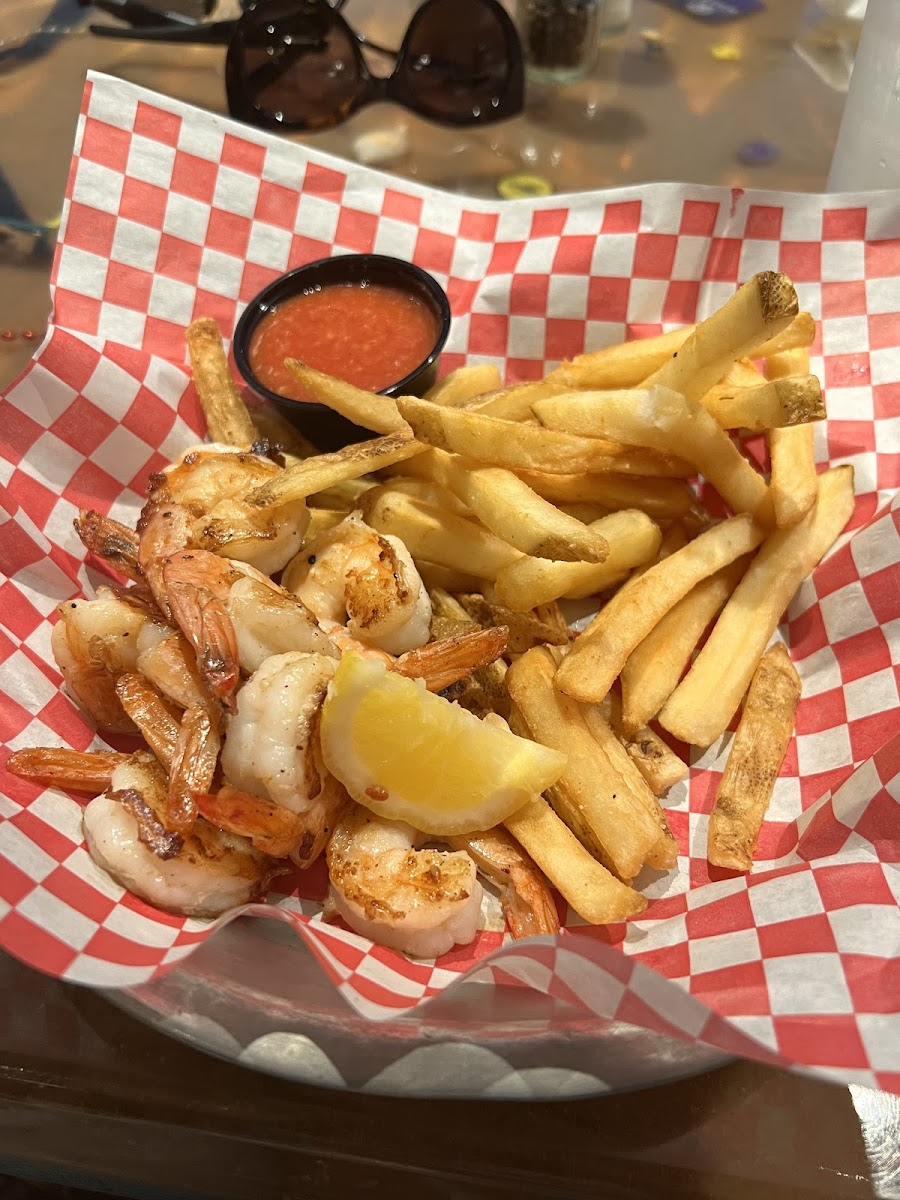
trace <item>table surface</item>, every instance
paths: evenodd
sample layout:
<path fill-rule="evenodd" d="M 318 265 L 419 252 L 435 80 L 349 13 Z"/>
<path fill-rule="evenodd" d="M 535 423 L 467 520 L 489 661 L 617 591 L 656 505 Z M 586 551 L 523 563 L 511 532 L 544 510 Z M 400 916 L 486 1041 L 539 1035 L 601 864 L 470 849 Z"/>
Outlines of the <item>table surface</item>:
<path fill-rule="evenodd" d="M 149 1196 L 188 1195 L 219 1197 L 381 1195 L 411 1178 L 422 1197 L 555 1196 L 660 1196 L 771 1197 L 896 1195 L 899 1106 L 894 1098 L 739 1063 L 693 1080 L 626 1096 L 546 1104 L 426 1103 L 331 1093 L 258 1076 L 170 1041 L 114 1008 L 105 997 L 42 977 L 7 958 L 0 958 L 0 1172 Z M 525 115 L 502 125 L 474 131 L 439 130 L 390 105 L 376 105 L 312 141 L 349 158 L 379 149 L 382 168 L 453 190 L 495 197 L 498 178 L 523 170 L 541 175 L 559 192 L 662 179 L 807 190 L 823 189 L 845 99 L 838 87 L 852 61 L 853 27 L 826 19 L 804 0 L 771 0 L 765 13 L 723 26 L 704 25 L 650 0 L 638 0 L 629 31 L 605 44 L 591 78 L 562 90 L 532 90 Z M 60 209 L 85 69 L 97 68 L 211 108 L 222 110 L 222 49 L 190 49 L 108 42 L 75 32 L 59 40 L 45 56 L 0 72 L 0 168 L 21 207 L 33 221 L 51 221 Z M 49 260 L 16 235 L 0 245 L 0 329 L 41 331 L 47 321 Z M 413 4 L 353 1 L 346 14 L 373 36 L 398 42 Z M 0 385 L 21 371 L 34 344 L 0 341 Z M 740 145 L 759 138 L 773 143 L 778 154 L 769 165 L 749 167 L 737 161 Z M 2 0 L 4 12 L 35 26 L 50 6 L 42 0 Z M 643 30 L 655 30 L 665 47 L 657 58 L 644 53 Z M 725 45 L 739 58 L 720 62 L 712 48 Z M 16 215 L 0 189 L 0 215 Z"/>

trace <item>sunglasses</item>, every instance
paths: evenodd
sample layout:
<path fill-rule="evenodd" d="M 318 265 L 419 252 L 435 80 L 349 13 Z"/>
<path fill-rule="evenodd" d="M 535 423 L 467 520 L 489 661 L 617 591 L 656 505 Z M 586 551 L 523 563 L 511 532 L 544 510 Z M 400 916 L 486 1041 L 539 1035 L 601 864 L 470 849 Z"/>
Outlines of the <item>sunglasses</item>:
<path fill-rule="evenodd" d="M 91 32 L 100 36 L 192 44 L 227 44 L 225 75 L 229 112 L 236 119 L 276 131 L 317 131 L 337 125 L 366 104 L 389 99 L 436 123 L 461 126 L 495 122 L 515 115 L 523 108 L 524 86 L 521 48 L 513 22 L 498 0 L 426 0 L 413 15 L 399 50 L 386 49 L 353 30 L 341 13 L 344 0 L 332 5 L 325 0 L 248 0 L 238 21 L 194 22 L 175 12 L 161 13 L 135 0 L 93 0 L 95 6 L 129 22 L 129 28 L 91 25 Z M 396 59 L 388 77 L 371 75 L 362 53 L 363 46 Z"/>

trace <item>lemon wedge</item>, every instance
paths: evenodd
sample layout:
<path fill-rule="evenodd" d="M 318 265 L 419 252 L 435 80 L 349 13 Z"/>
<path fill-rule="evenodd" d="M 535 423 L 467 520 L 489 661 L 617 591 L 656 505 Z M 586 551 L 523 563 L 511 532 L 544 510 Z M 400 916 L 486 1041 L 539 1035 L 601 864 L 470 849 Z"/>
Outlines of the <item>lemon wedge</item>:
<path fill-rule="evenodd" d="M 324 763 L 357 802 L 384 818 L 404 821 L 430 835 L 452 835 L 491 828 L 557 781 L 566 763 L 565 755 L 485 723 L 466 710 L 426 690 L 424 683 L 388 671 L 382 662 L 350 652 L 343 657 L 330 684 L 321 715 L 320 734 Z"/>

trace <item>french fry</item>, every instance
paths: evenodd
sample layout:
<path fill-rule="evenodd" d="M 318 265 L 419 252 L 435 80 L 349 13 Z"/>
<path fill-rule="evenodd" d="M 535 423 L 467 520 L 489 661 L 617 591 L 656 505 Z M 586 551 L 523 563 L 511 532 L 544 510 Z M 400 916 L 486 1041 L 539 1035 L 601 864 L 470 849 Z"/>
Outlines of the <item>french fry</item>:
<path fill-rule="evenodd" d="M 416 560 L 421 558 L 470 576 L 493 580 L 501 570 L 519 558 L 520 553 L 487 530 L 467 519 L 417 500 L 411 496 L 379 490 L 375 498 L 363 497 L 362 509 L 366 522 L 381 533 L 400 537 Z"/>
<path fill-rule="evenodd" d="M 622 723 L 625 731 L 632 736 L 657 714 L 678 684 L 684 669 L 702 634 L 727 601 L 747 567 L 749 558 L 740 558 L 697 584 L 687 595 L 670 609 L 630 654 L 621 671 L 622 703 Z"/>
<path fill-rule="evenodd" d="M 503 468 L 482 466 L 475 460 L 433 449 L 420 457 L 423 461 L 419 469 L 442 487 L 454 493 L 486 527 L 524 554 L 563 561 L 601 562 L 607 557 L 608 547 L 602 536 L 542 498 L 512 472 Z"/>
<path fill-rule="evenodd" d="M 567 629 L 560 630 L 557 626 L 547 623 L 534 611 L 523 613 L 489 601 L 479 593 L 460 594 L 458 600 L 463 609 L 481 627 L 502 626 L 509 630 L 507 649 L 510 654 L 520 654 L 536 645 L 546 644 L 559 645 L 568 645 L 570 639 Z"/>
<path fill-rule="evenodd" d="M 432 479 L 413 475 L 398 475 L 391 475 L 387 482 L 379 485 L 382 490 L 407 495 L 423 502 L 469 519 L 475 519 L 475 514 L 456 494 Z M 432 451 L 427 451 L 408 462 L 414 462 L 418 459 L 428 457 Z"/>
<path fill-rule="evenodd" d="M 614 596 L 598 614 L 569 651 L 558 672 L 557 684 L 567 695 L 585 702 L 599 702 L 604 698 L 631 653 L 668 611 L 699 582 L 753 549 L 763 540 L 766 531 L 745 514 L 727 520 L 701 534 L 683 548 L 657 564 Z"/>
<path fill-rule="evenodd" d="M 675 479 L 609 474 L 552 474 L 534 471 L 519 471 L 519 476 L 539 495 L 557 504 L 595 504 L 611 511 L 632 508 L 640 509 L 656 520 L 676 518 L 688 514 L 696 504 L 695 494 L 687 484 Z"/>
<path fill-rule="evenodd" d="M 609 546 L 608 558 L 601 564 L 565 563 L 521 556 L 501 569 L 496 576 L 495 591 L 499 601 L 515 611 L 524 612 L 563 596 L 574 598 L 589 596 L 600 592 L 618 582 L 628 570 L 653 558 L 659 549 L 661 534 L 658 526 L 644 513 L 636 510 L 612 513 L 593 524 L 592 528 L 603 536 Z"/>
<path fill-rule="evenodd" d="M 567 390 L 562 384 L 553 384 L 548 377 L 541 380 L 515 384 L 473 399 L 463 407 L 509 421 L 526 421 L 531 415 L 531 406 L 534 401 L 553 394 L 559 390 Z"/>
<path fill-rule="evenodd" d="M 771 499 L 764 479 L 748 462 L 713 417 L 698 403 L 666 387 L 658 386 L 634 391 L 570 393 L 537 402 L 533 409 L 547 427 L 587 437 L 608 437 L 661 452 L 670 451 L 689 462 L 708 479 L 735 513 L 745 512 L 767 521 L 771 512 Z"/>
<path fill-rule="evenodd" d="M 408 431 L 349 445 L 333 453 L 318 455 L 287 468 L 269 482 L 250 493 L 247 504 L 265 509 L 287 503 L 321 492 L 352 479 L 358 478 L 422 452 L 424 448 Z"/>
<path fill-rule="evenodd" d="M 454 452 L 488 465 L 511 468 L 546 470 L 551 472 L 592 471 L 595 464 L 604 463 L 620 449 L 619 444 L 605 439 L 582 438 L 507 421 L 471 410 L 446 409 L 417 398 L 405 397 L 397 401 L 398 410 L 420 440 L 439 449 Z"/>
<path fill-rule="evenodd" d="M 347 517 L 347 511 L 342 509 L 332 509 L 319 507 L 311 508 L 309 510 L 309 523 L 305 536 L 306 541 L 310 542 L 337 525 Z"/>
<path fill-rule="evenodd" d="M 451 407 L 461 406 L 475 398 L 499 389 L 502 383 L 500 371 L 495 365 L 484 364 L 464 366 L 450 372 L 435 384 L 426 394 L 426 398 L 432 402 Z"/>
<path fill-rule="evenodd" d="M 854 511 L 853 468 L 847 464 L 830 470 L 819 477 L 819 496 L 816 506 L 799 524 L 770 534 L 720 615 L 712 633 L 686 676 L 669 698 L 659 715 L 660 724 L 680 740 L 699 746 L 708 746 L 721 736 L 738 707 L 780 617 L 803 579 L 811 572 L 836 541 Z"/>
<path fill-rule="evenodd" d="M 815 376 L 806 374 L 792 376 L 763 383 L 753 388 L 743 389 L 727 395 L 727 390 L 716 395 L 716 388 L 702 399 L 702 405 L 723 429 L 742 428 L 755 433 L 824 419 L 826 412 L 820 383 Z"/>
<path fill-rule="evenodd" d="M 768 438 L 771 470 L 771 487 L 776 523 L 780 528 L 794 525 L 807 514 L 815 502 L 818 490 L 814 451 L 814 428 L 811 424 L 770 431 Z M 780 352 L 767 357 L 765 363 L 767 378 L 776 381 L 797 373 L 803 373 L 809 370 L 809 353 L 804 348 Z"/>
<path fill-rule="evenodd" d="M 287 358 L 284 364 L 294 377 L 315 400 L 325 405 L 364 429 L 383 434 L 397 433 L 406 430 L 406 423 L 400 415 L 394 398 L 365 391 L 343 381 L 316 370 L 294 359 Z"/>
<path fill-rule="evenodd" d="M 451 568 L 443 564 L 435 563 L 416 557 L 416 566 L 425 585 L 428 590 L 439 589 L 455 593 L 476 591 L 485 586 L 486 581 L 473 574 Z"/>
<path fill-rule="evenodd" d="M 670 830 L 663 810 L 658 800 L 613 732 L 598 705 L 582 705 L 581 711 L 590 732 L 600 746 L 618 776 L 620 785 L 635 805 L 644 809 L 656 824 L 658 832 L 657 842 L 647 853 L 646 864 L 657 870 L 670 870 L 676 866 L 678 854 L 678 846 Z"/>
<path fill-rule="evenodd" d="M 612 729 L 648 785 L 657 797 L 665 795 L 672 786 L 685 778 L 688 773 L 688 766 L 651 727 L 645 725 L 629 738 L 622 726 L 621 700 L 615 691 L 609 693 L 601 707 Z"/>
<path fill-rule="evenodd" d="M 572 388 L 597 389 L 631 388 L 642 383 L 667 362 L 687 341 L 697 327 L 690 325 L 654 337 L 639 339 L 611 346 L 581 355 L 552 372 L 548 378 L 561 392 Z M 808 346 L 814 341 L 815 322 L 809 313 L 800 312 L 785 329 L 754 350 L 755 356 L 762 357 L 799 346 Z"/>
<path fill-rule="evenodd" d="M 504 825 L 528 853 L 574 911 L 589 924 L 598 925 L 622 921 L 638 915 L 646 909 L 647 901 L 641 894 L 624 884 L 601 865 L 583 846 L 545 800 L 535 797 L 505 820 Z"/>
<path fill-rule="evenodd" d="M 248 412 L 259 437 L 267 439 L 271 445 L 280 447 L 288 463 L 294 459 L 302 459 L 318 454 L 318 449 L 276 410 L 260 405 L 248 406 Z"/>
<path fill-rule="evenodd" d="M 338 509 L 348 512 L 355 508 L 359 499 L 365 492 L 378 485 L 377 479 L 365 477 L 343 480 L 332 486 L 307 497 L 307 501 L 310 506 L 315 507 Z"/>
<path fill-rule="evenodd" d="M 627 881 L 635 877 L 659 841 L 660 831 L 656 820 L 622 788 L 618 774 L 588 728 L 579 706 L 554 688 L 555 661 L 541 648 L 534 648 L 519 658 L 507 671 L 506 684 L 511 699 L 536 742 L 561 750 L 567 755 L 567 764 L 557 784 L 548 793 L 552 806 L 590 852 L 620 879 Z"/>
<path fill-rule="evenodd" d="M 708 859 L 711 864 L 738 871 L 750 871 L 758 837 L 792 734 L 801 693 L 800 679 L 784 645 L 779 642 L 763 655 L 751 681 L 743 711 L 717 792 L 715 804 L 708 826 Z"/>
<path fill-rule="evenodd" d="M 219 326 L 212 318 L 198 318 L 188 327 L 185 334 L 194 382 L 199 402 L 203 411 L 211 440 L 247 449 L 257 440 L 256 430 L 235 384 L 226 356 Z"/>
<path fill-rule="evenodd" d="M 644 382 L 646 386 L 658 385 L 670 388 L 691 400 L 698 401 L 725 374 L 736 359 L 759 353 L 759 347 L 788 327 L 798 312 L 797 296 L 792 283 L 783 273 L 765 270 L 752 277 L 720 308 L 699 324 L 680 348 Z"/>

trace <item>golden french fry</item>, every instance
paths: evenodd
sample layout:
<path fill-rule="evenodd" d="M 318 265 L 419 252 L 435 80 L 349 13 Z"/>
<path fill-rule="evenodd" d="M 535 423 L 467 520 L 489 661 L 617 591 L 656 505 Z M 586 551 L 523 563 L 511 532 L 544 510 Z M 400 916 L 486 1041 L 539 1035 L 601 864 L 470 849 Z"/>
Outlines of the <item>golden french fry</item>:
<path fill-rule="evenodd" d="M 454 452 L 488 465 L 520 469 L 532 469 L 565 472 L 594 470 L 597 464 L 603 464 L 620 449 L 618 444 L 604 439 L 582 438 L 507 421 L 472 410 L 447 409 L 416 398 L 404 397 L 397 401 L 398 410 L 420 440 L 445 451 Z"/>
<path fill-rule="evenodd" d="M 213 318 L 199 318 L 190 324 L 185 333 L 194 383 L 211 440 L 247 449 L 257 440 L 256 430 L 235 384 L 226 356 L 219 326 Z"/>
<path fill-rule="evenodd" d="M 248 408 L 248 412 L 259 437 L 267 439 L 271 445 L 279 447 L 287 460 L 306 458 L 319 453 L 317 448 L 277 411 L 259 404 Z"/>
<path fill-rule="evenodd" d="M 611 511 L 630 508 L 640 509 L 655 519 L 668 519 L 682 516 L 690 512 L 696 503 L 695 494 L 688 485 L 677 479 L 644 477 L 610 474 L 551 474 L 534 471 L 519 471 L 519 476 L 539 495 L 557 504 L 594 504 Z"/>
<path fill-rule="evenodd" d="M 771 429 L 794 426 L 823 419 L 826 415 L 825 405 L 819 380 L 814 376 L 806 374 L 770 381 L 748 389 L 742 389 L 729 394 L 727 388 L 717 394 L 715 389 L 703 398 L 702 405 L 723 429 L 742 428 L 752 432 L 760 432 Z"/>
<path fill-rule="evenodd" d="M 483 627 L 496 626 L 506 627 L 509 632 L 507 649 L 510 654 L 521 654 L 537 644 L 567 645 L 570 639 L 567 629 L 560 630 L 557 626 L 546 623 L 534 610 L 523 614 L 500 604 L 492 603 L 479 593 L 465 593 L 458 596 L 459 602 L 464 610 L 475 622 Z"/>
<path fill-rule="evenodd" d="M 771 512 L 771 499 L 765 481 L 741 454 L 727 434 L 702 405 L 666 387 L 658 386 L 634 391 L 569 393 L 535 403 L 534 410 L 547 427 L 585 436 L 605 436 L 661 452 L 672 452 L 688 461 L 709 480 L 733 511 L 749 513 L 767 521 Z"/>
<path fill-rule="evenodd" d="M 451 568 L 443 564 L 430 562 L 417 556 L 416 565 L 420 575 L 427 589 L 439 589 L 455 593 L 476 591 L 485 586 L 486 581 L 473 574 Z"/>
<path fill-rule="evenodd" d="M 743 711 L 717 792 L 715 804 L 708 826 L 708 859 L 713 865 L 739 871 L 750 871 L 758 837 L 792 734 L 801 693 L 801 681 L 784 645 L 779 642 L 763 655 L 751 681 Z"/>
<path fill-rule="evenodd" d="M 608 546 L 602 537 L 542 498 L 512 472 L 503 468 L 482 466 L 475 460 L 433 449 L 418 457 L 424 462 L 413 473 L 426 474 L 440 486 L 453 492 L 487 528 L 524 554 L 565 561 L 602 562 L 608 553 Z"/>
<path fill-rule="evenodd" d="M 721 614 L 711 634 L 683 681 L 669 698 L 659 715 L 660 724 L 681 740 L 697 746 L 708 746 L 722 735 L 739 704 L 780 617 L 803 579 L 810 573 L 835 542 L 854 511 L 853 468 L 847 464 L 821 474 L 817 505 L 800 523 L 769 535 Z"/>
<path fill-rule="evenodd" d="M 381 490 L 404 494 L 436 507 L 473 520 L 476 516 L 472 511 L 456 494 L 432 479 L 412 474 L 408 475 L 391 474 L 387 482 L 379 485 Z M 427 451 L 408 462 L 414 462 L 418 459 L 427 457 L 432 451 Z"/>
<path fill-rule="evenodd" d="M 797 297 L 793 285 L 785 274 L 765 270 L 752 277 L 719 309 L 699 324 L 680 348 L 645 381 L 645 386 L 659 385 L 670 388 L 697 402 L 725 374 L 736 359 L 757 354 L 761 345 L 786 329 L 798 312 Z"/>
<path fill-rule="evenodd" d="M 310 520 L 305 534 L 306 540 L 310 542 L 338 524 L 348 515 L 346 510 L 317 507 L 308 509 Z"/>
<path fill-rule="evenodd" d="M 661 534 L 658 526 L 644 513 L 637 510 L 626 510 L 610 514 L 594 523 L 592 528 L 603 536 L 609 547 L 609 555 L 603 564 L 566 563 L 521 556 L 501 570 L 496 577 L 495 590 L 499 601 L 515 611 L 524 612 L 563 596 L 574 598 L 590 596 L 605 590 L 620 580 L 629 569 L 653 558 L 659 549 Z"/>
<path fill-rule="evenodd" d="M 362 509 L 366 522 L 381 533 L 399 537 L 417 561 L 421 558 L 481 580 L 496 578 L 499 571 L 520 557 L 520 553 L 489 531 L 469 520 L 406 495 L 379 489 L 373 499 L 368 495 L 362 498 Z M 465 590 L 480 590 L 477 579 L 475 588 Z"/>
<path fill-rule="evenodd" d="M 606 720 L 599 705 L 582 705 L 581 711 L 590 732 L 606 755 L 619 779 L 620 786 L 636 806 L 643 808 L 656 824 L 658 832 L 657 842 L 647 853 L 646 864 L 657 870 L 671 870 L 677 864 L 678 846 L 670 830 L 663 810 L 658 800 L 613 732 Z"/>
<path fill-rule="evenodd" d="M 657 714 L 678 684 L 684 669 L 702 634 L 727 601 L 747 567 L 749 559 L 742 557 L 700 582 L 666 614 L 630 654 L 621 671 L 622 701 L 622 723 L 626 732 L 632 736 Z"/>
<path fill-rule="evenodd" d="M 680 550 L 658 563 L 615 595 L 603 608 L 570 649 L 558 672 L 557 685 L 568 695 L 581 701 L 598 702 L 604 698 L 631 653 L 668 611 L 699 582 L 753 549 L 763 540 L 766 531 L 745 514 L 730 519 L 710 528 Z"/>
<path fill-rule="evenodd" d="M 615 345 L 581 355 L 552 372 L 548 378 L 560 392 L 575 388 L 595 389 L 630 388 L 642 383 L 667 362 L 687 341 L 697 327 L 691 325 L 656 336 Z M 756 356 L 762 357 L 797 346 L 810 345 L 815 337 L 815 322 L 809 313 L 800 312 L 784 330 L 753 351 Z"/>
<path fill-rule="evenodd" d="M 452 407 L 464 405 L 469 401 L 500 388 L 502 383 L 500 371 L 495 365 L 484 364 L 464 366 L 450 372 L 436 383 L 426 394 L 426 399 L 435 403 Z"/>
<path fill-rule="evenodd" d="M 688 773 L 688 766 L 653 729 L 647 726 L 641 727 L 630 739 L 622 726 L 621 699 L 615 692 L 611 692 L 600 707 L 614 732 L 645 781 L 657 797 L 665 795 L 672 786 L 685 778 Z"/>
<path fill-rule="evenodd" d="M 597 925 L 618 922 L 637 915 L 645 910 L 647 902 L 641 894 L 624 884 L 601 865 L 583 846 L 545 800 L 535 797 L 505 820 L 504 825 L 530 855 L 575 912 L 587 923 Z"/>
<path fill-rule="evenodd" d="M 549 378 L 511 385 L 488 394 L 476 397 L 463 406 L 468 409 L 472 409 L 497 418 L 512 421 L 523 421 L 531 417 L 531 405 L 536 400 L 553 394 L 558 390 L 566 390 L 562 385 L 552 383 Z"/>
<path fill-rule="evenodd" d="M 400 415 L 394 398 L 366 391 L 314 369 L 289 357 L 284 365 L 312 397 L 364 429 L 383 434 L 397 433 L 406 430 L 406 423 Z"/>
<path fill-rule="evenodd" d="M 307 499 L 308 504 L 313 507 L 339 509 L 348 512 L 355 508 L 359 499 L 365 492 L 378 485 L 378 480 L 366 477 L 343 480 L 320 492 L 311 494 Z"/>
<path fill-rule="evenodd" d="M 623 881 L 634 878 L 659 842 L 660 830 L 656 820 L 622 788 L 617 771 L 589 731 L 579 706 L 554 688 L 555 663 L 543 648 L 535 648 L 522 655 L 507 671 L 506 684 L 511 699 L 535 741 L 553 748 L 563 748 L 568 762 L 560 778 L 548 794 L 555 809 L 591 853 Z"/>
<path fill-rule="evenodd" d="M 815 502 L 818 491 L 818 477 L 816 471 L 814 451 L 814 428 L 811 424 L 770 431 L 768 438 L 771 472 L 770 488 L 772 493 L 776 523 L 780 528 L 795 524 L 807 514 Z M 776 381 L 795 374 L 808 372 L 809 366 L 809 355 L 807 350 L 801 348 L 774 354 L 765 359 L 766 377 Z"/>
<path fill-rule="evenodd" d="M 333 453 L 317 455 L 287 468 L 269 482 L 250 493 L 246 503 L 261 508 L 267 508 L 291 502 L 324 491 L 348 480 L 355 479 L 422 452 L 424 448 L 408 431 L 349 445 Z"/>

